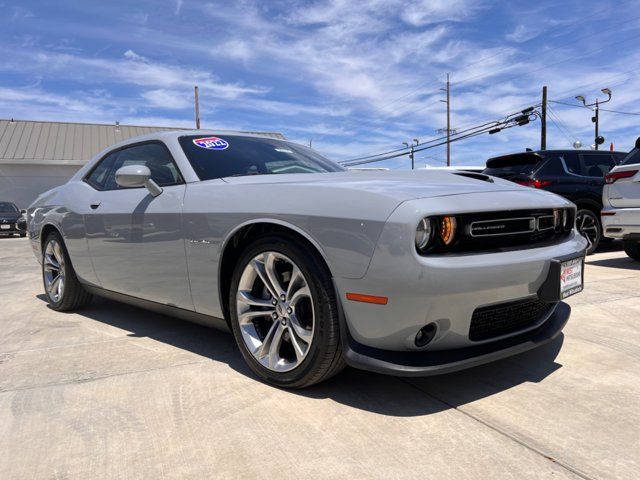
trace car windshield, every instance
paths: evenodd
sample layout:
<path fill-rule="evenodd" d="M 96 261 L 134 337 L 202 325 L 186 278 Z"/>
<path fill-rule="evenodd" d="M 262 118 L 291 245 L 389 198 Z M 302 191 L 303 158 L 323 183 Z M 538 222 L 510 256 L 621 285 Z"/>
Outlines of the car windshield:
<path fill-rule="evenodd" d="M 0 202 L 0 212 L 3 213 L 13 213 L 18 212 L 18 210 L 16 206 L 12 203 L 8 202 Z"/>
<path fill-rule="evenodd" d="M 180 136 L 179 141 L 184 152 L 199 178 L 205 180 L 235 176 L 274 174 L 313 173 L 320 173 L 344 171 L 342 167 L 318 154 L 309 148 L 272 138 L 225 135 L 219 137 L 203 135 Z"/>
<path fill-rule="evenodd" d="M 640 150 L 639 148 L 635 148 L 622 160 L 621 164 L 624 165 L 636 164 L 640 164 Z"/>

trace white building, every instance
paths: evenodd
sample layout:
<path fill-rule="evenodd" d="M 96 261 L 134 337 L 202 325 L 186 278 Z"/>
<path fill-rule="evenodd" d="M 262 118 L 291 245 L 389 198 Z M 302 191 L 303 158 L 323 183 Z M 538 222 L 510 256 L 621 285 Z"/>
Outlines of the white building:
<path fill-rule="evenodd" d="M 118 125 L 10 120 L 0 120 L 0 201 L 12 201 L 20 208 L 26 208 L 40 193 L 66 182 L 76 171 L 96 154 L 109 146 L 132 137 L 160 131 L 175 130 L 177 128 Z M 284 138 L 280 133 L 268 133 L 267 135 L 279 138 Z"/>

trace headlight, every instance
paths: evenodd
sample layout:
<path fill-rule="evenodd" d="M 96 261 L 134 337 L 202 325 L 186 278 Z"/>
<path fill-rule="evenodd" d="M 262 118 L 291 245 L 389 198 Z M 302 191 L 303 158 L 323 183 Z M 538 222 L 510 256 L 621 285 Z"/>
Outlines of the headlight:
<path fill-rule="evenodd" d="M 415 241 L 416 247 L 419 251 L 424 251 L 430 244 L 433 237 L 433 233 L 432 220 L 428 218 L 423 218 L 419 223 L 416 229 L 415 237 Z"/>
<path fill-rule="evenodd" d="M 446 216 L 441 218 L 440 225 L 440 236 L 444 244 L 448 246 L 454 241 L 456 235 L 457 227 L 457 222 L 455 217 L 450 216 Z"/>

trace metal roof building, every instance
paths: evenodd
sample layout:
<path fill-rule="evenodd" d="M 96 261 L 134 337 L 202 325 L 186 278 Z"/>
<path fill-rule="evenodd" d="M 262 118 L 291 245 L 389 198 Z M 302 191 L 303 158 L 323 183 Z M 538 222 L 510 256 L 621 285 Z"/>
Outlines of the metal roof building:
<path fill-rule="evenodd" d="M 132 137 L 160 131 L 181 130 L 176 128 L 111 124 L 95 124 L 15 120 L 0 120 L 0 201 L 12 201 L 21 208 L 25 208 L 41 193 L 65 182 L 83 165 L 95 155 L 109 146 Z M 284 138 L 280 133 L 270 132 L 241 132 L 259 134 L 276 138 Z"/>

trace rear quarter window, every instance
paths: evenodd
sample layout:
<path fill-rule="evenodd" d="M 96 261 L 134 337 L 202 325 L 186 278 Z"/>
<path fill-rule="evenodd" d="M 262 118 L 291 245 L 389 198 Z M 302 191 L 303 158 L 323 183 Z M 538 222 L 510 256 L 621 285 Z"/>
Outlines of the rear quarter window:
<path fill-rule="evenodd" d="M 536 176 L 561 176 L 565 174 L 564 168 L 562 164 L 561 158 L 555 157 L 547 160 L 536 172 Z"/>
<path fill-rule="evenodd" d="M 534 171 L 541 163 L 544 160 L 538 156 L 528 155 L 522 155 L 518 154 L 513 156 L 496 158 L 487 161 L 487 168 L 482 172 L 486 175 L 504 176 L 527 175 Z"/>

